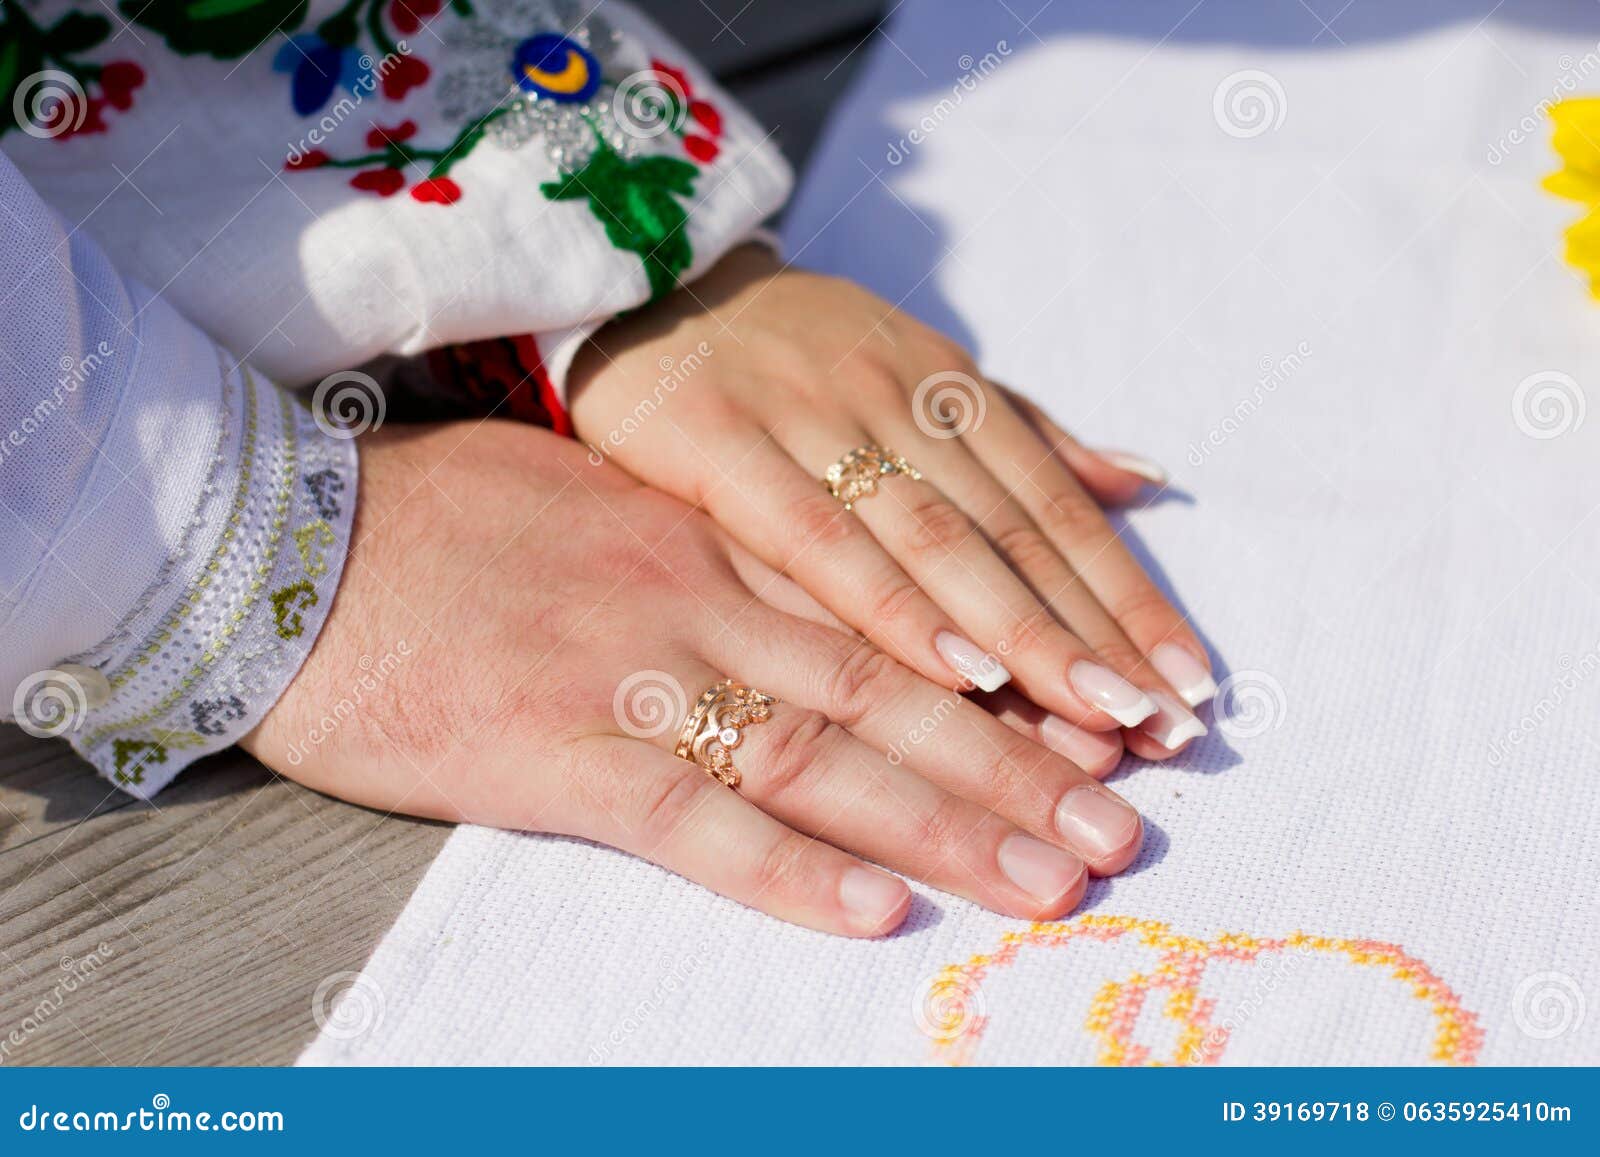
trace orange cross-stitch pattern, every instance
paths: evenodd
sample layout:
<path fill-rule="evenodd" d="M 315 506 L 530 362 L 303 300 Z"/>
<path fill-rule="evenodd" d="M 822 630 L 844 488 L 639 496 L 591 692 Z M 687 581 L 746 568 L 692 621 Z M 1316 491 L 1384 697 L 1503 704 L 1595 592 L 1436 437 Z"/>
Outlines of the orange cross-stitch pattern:
<path fill-rule="evenodd" d="M 1211 941 L 1175 934 L 1166 924 L 1128 917 L 1087 915 L 1068 923 L 1039 923 L 1022 932 L 1006 932 L 997 950 L 942 969 L 924 994 L 924 1005 L 934 1007 L 934 1055 L 951 1066 L 968 1063 L 988 1027 L 989 1017 L 982 1011 L 981 984 L 989 973 L 1010 966 L 1025 947 L 1056 948 L 1078 939 L 1110 941 L 1129 936 L 1160 954 L 1152 969 L 1101 985 L 1090 1005 L 1084 1028 L 1099 1044 L 1097 1062 L 1106 1066 L 1215 1064 L 1228 1044 L 1229 1028 L 1211 1023 L 1215 1003 L 1198 995 L 1206 965 L 1213 960 L 1253 962 L 1264 953 L 1303 952 L 1342 957 L 1357 966 L 1379 968 L 1408 986 L 1413 997 L 1429 1006 L 1437 1022 L 1430 1059 L 1450 1065 L 1475 1065 L 1484 1038 L 1476 1014 L 1463 1007 L 1458 996 L 1423 962 L 1396 945 L 1371 940 L 1331 938 L 1296 933 L 1276 940 L 1226 932 Z M 1147 998 L 1156 991 L 1166 994 L 1162 1013 L 1181 1026 L 1172 1056 L 1159 1060 L 1133 1039 L 1135 1025 Z"/>

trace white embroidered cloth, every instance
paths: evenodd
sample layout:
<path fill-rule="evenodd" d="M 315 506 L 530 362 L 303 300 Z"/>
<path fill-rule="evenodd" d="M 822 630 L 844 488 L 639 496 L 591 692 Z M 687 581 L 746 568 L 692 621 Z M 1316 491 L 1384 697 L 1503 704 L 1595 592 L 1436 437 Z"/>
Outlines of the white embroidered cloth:
<path fill-rule="evenodd" d="M 801 262 L 854 276 L 975 345 L 994 374 L 1037 395 L 1090 442 L 1146 452 L 1173 469 L 1173 492 L 1129 516 L 1130 536 L 1172 581 L 1232 682 L 1223 725 L 1169 766 L 1125 765 L 1116 784 L 1148 816 L 1148 843 L 1137 869 L 1091 889 L 1088 921 L 1040 931 L 923 889 L 911 921 L 886 942 L 848 942 L 780 924 L 625 855 L 572 841 L 463 828 L 455 835 L 303 1063 L 1347 1062 L 1600 1062 L 1600 517 L 1600 363 L 1600 305 L 1562 261 L 1562 230 L 1578 213 L 1537 186 L 1556 163 L 1540 101 L 1600 87 L 1600 20 L 1560 5 L 1332 6 L 1054 2 L 1025 28 L 1005 4 L 904 5 L 837 119 L 786 229 Z"/>

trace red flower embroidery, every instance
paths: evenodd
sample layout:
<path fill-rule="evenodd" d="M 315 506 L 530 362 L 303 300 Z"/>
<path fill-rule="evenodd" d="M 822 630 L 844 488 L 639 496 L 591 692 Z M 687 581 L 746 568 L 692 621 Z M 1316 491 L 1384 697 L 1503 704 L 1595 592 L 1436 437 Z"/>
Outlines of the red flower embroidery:
<path fill-rule="evenodd" d="M 722 122 L 720 114 L 714 107 L 704 100 L 691 100 L 689 107 L 690 115 L 713 137 L 720 136 L 722 131 Z"/>
<path fill-rule="evenodd" d="M 104 97 L 88 97 L 75 94 L 69 94 L 51 107 L 41 126 L 46 135 L 58 141 L 78 136 L 106 132 L 106 126 L 102 115 L 107 102 Z"/>
<path fill-rule="evenodd" d="M 374 192 L 387 198 L 405 187 L 406 181 L 402 172 L 392 167 L 358 172 L 349 182 L 351 186 L 360 190 Z"/>
<path fill-rule="evenodd" d="M 721 149 L 715 140 L 723 133 L 723 122 L 719 111 L 709 102 L 694 97 L 692 84 L 684 70 L 669 65 L 659 59 L 652 59 L 651 68 L 661 79 L 663 85 L 687 112 L 688 116 L 703 132 L 687 134 L 681 124 L 682 116 L 673 116 L 674 128 L 682 138 L 685 150 L 692 159 L 701 164 L 710 164 L 718 155 Z"/>
<path fill-rule="evenodd" d="M 391 142 L 397 144 L 408 140 L 417 133 L 417 124 L 409 119 L 392 128 L 376 125 L 367 133 L 366 142 L 369 148 L 381 149 Z"/>
<path fill-rule="evenodd" d="M 437 14 L 442 6 L 442 0 L 392 0 L 388 10 L 389 19 L 396 29 L 406 36 L 418 31 L 423 21 Z"/>
<path fill-rule="evenodd" d="M 413 55 L 406 54 L 398 57 L 383 74 L 382 85 L 385 96 L 391 100 L 399 100 L 412 88 L 425 84 L 430 76 L 430 69 L 425 60 Z"/>
<path fill-rule="evenodd" d="M 686 99 L 692 97 L 692 89 L 686 73 L 682 70 L 669 65 L 659 59 L 652 59 L 651 68 L 662 77 L 669 88 Z"/>
<path fill-rule="evenodd" d="M 448 177 L 437 177 L 425 180 L 412 187 L 410 191 L 413 198 L 419 202 L 448 205 L 453 204 L 461 197 L 462 191 L 455 181 Z"/>
<path fill-rule="evenodd" d="M 719 148 L 715 142 L 707 138 L 695 135 L 686 135 L 683 139 L 685 149 L 693 159 L 703 164 L 712 162 L 718 154 Z"/>
<path fill-rule="evenodd" d="M 109 62 L 103 66 L 99 79 L 102 92 L 112 107 L 122 111 L 129 109 L 133 103 L 133 91 L 144 84 L 145 74 L 141 66 L 134 61 L 120 60 Z"/>
<path fill-rule="evenodd" d="M 285 163 L 285 169 L 292 171 L 305 170 L 317 168 L 327 164 L 331 159 L 328 153 L 320 149 L 315 149 L 302 153 L 298 153 L 289 157 Z"/>

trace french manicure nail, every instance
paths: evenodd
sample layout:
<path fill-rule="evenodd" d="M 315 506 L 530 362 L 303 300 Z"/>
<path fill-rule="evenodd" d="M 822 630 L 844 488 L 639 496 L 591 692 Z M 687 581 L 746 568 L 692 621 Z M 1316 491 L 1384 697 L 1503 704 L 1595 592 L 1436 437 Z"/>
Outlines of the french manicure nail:
<path fill-rule="evenodd" d="M 1191 708 L 1210 700 L 1218 690 L 1217 685 L 1207 668 L 1186 647 L 1171 643 L 1162 643 L 1150 653 L 1151 663 L 1162 676 L 1180 695 Z"/>
<path fill-rule="evenodd" d="M 861 929 L 869 931 L 884 930 L 908 901 L 909 891 L 903 882 L 891 875 L 859 866 L 852 866 L 844 873 L 839 886 L 839 897 L 842 904 L 852 915 Z"/>
<path fill-rule="evenodd" d="M 1156 743 L 1170 750 L 1175 750 L 1192 739 L 1207 735 L 1208 729 L 1195 715 L 1170 696 L 1160 692 L 1152 692 L 1151 695 L 1158 705 L 1158 712 L 1142 724 L 1139 730 Z"/>
<path fill-rule="evenodd" d="M 1010 681 L 1012 675 L 994 656 L 985 652 L 974 643 L 950 631 L 941 631 L 935 638 L 936 650 L 951 669 L 983 691 L 991 693 Z"/>
<path fill-rule="evenodd" d="M 1124 748 L 1117 732 L 1092 732 L 1076 727 L 1053 715 L 1047 715 L 1039 726 L 1040 736 L 1047 747 L 1078 765 L 1086 771 L 1097 773 L 1109 771 L 1119 760 Z"/>
<path fill-rule="evenodd" d="M 1105 712 L 1124 727 L 1136 725 L 1156 712 L 1157 708 L 1147 695 L 1108 668 L 1087 660 L 1075 662 L 1068 672 L 1069 681 L 1076 692 L 1089 703 Z"/>
<path fill-rule="evenodd" d="M 1068 791 L 1058 804 L 1056 811 L 1056 826 L 1062 836 L 1077 847 L 1088 850 L 1098 859 L 1121 852 L 1136 835 L 1140 822 L 1137 813 L 1126 804 L 1090 786 L 1077 786 Z"/>
<path fill-rule="evenodd" d="M 1086 870 L 1084 863 L 1070 853 L 1020 832 L 1013 832 L 1001 843 L 997 855 L 998 863 L 1006 877 L 1016 886 L 1042 903 L 1048 903 L 1059 898 L 1075 885 Z"/>
<path fill-rule="evenodd" d="M 1146 458 L 1128 452 L 1118 451 L 1098 450 L 1099 456 L 1117 468 L 1139 476 L 1156 485 L 1162 485 L 1168 481 L 1169 475 L 1160 465 Z"/>

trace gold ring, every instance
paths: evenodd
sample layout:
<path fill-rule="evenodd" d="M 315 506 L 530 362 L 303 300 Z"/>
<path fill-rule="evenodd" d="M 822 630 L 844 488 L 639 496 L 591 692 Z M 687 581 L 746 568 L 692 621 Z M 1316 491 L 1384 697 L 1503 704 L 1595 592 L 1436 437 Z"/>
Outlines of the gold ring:
<path fill-rule="evenodd" d="M 725 679 L 703 692 L 691 710 L 681 730 L 674 752 L 677 757 L 698 765 L 709 775 L 730 788 L 738 787 L 741 778 L 732 761 L 732 751 L 742 740 L 742 731 L 747 726 L 763 723 L 770 719 L 774 698 L 732 679 Z"/>
<path fill-rule="evenodd" d="M 922 480 L 922 474 L 902 456 L 891 449 L 875 445 L 867 445 L 851 451 L 828 469 L 824 477 L 824 485 L 849 511 L 858 499 L 875 494 L 881 478 L 898 474 L 908 476 L 914 480 Z"/>

